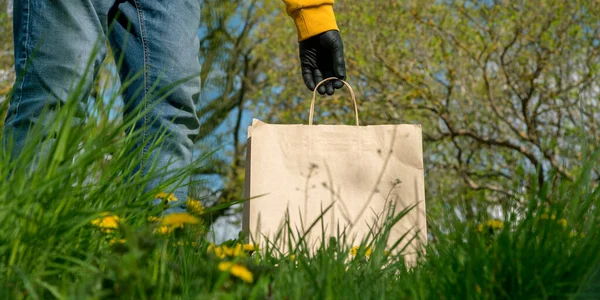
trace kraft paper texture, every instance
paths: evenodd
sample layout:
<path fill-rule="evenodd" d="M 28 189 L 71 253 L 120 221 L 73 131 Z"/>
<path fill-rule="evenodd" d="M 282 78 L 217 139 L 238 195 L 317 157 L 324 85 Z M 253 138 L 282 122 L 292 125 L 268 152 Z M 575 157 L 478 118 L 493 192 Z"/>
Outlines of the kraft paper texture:
<path fill-rule="evenodd" d="M 350 246 L 359 245 L 361 240 L 378 231 L 389 216 L 394 215 L 409 207 L 414 206 L 392 229 L 387 245 L 391 246 L 408 232 L 400 246 L 404 247 L 407 260 L 413 259 L 416 249 L 426 241 L 426 225 L 422 144 L 422 133 L 420 125 L 387 125 L 365 126 L 325 125 L 281 125 L 267 124 L 255 119 L 248 130 L 245 195 L 250 200 L 245 202 L 243 214 L 243 229 L 251 241 L 263 247 L 277 247 L 282 254 L 288 251 L 289 228 L 293 231 L 292 242 L 302 236 L 312 250 L 320 246 L 322 241 L 329 241 L 329 237 L 337 237 L 342 230 L 346 233 L 346 243 Z M 390 204 L 395 205 L 395 211 L 390 211 Z M 319 219 L 325 209 L 330 206 L 329 210 Z"/>

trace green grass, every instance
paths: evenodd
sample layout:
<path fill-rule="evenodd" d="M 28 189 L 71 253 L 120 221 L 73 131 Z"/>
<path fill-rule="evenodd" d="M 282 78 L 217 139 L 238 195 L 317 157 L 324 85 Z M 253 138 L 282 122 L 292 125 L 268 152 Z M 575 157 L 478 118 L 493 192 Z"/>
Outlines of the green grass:
<path fill-rule="evenodd" d="M 101 115 L 75 127 L 75 104 L 79 95 L 76 91 L 58 115 L 36 131 L 48 130 L 56 135 L 56 143 L 42 142 L 41 137 L 31 145 L 46 143 L 48 156 L 42 156 L 33 172 L 29 164 L 39 153 L 33 146 L 10 162 L 4 155 L 0 162 L 0 255 L 0 299 L 195 299 L 199 298 L 318 299 L 465 299 L 488 298 L 530 299 L 547 298 L 600 298 L 600 275 L 596 275 L 600 259 L 599 189 L 589 176 L 590 169 L 581 170 L 578 182 L 556 182 L 552 186 L 536 187 L 521 200 L 525 205 L 507 215 L 504 220 L 490 222 L 483 213 L 466 222 L 455 215 L 451 202 L 431 201 L 428 208 L 430 231 L 432 237 L 414 266 L 406 267 L 401 254 L 388 255 L 383 247 L 385 232 L 365 242 L 356 255 L 336 239 L 328 240 L 325 246 L 311 254 L 300 244 L 290 253 L 279 255 L 274 249 L 263 249 L 230 257 L 219 257 L 204 237 L 207 229 L 201 224 L 187 224 L 169 234 L 156 233 L 158 224 L 148 221 L 148 217 L 158 215 L 163 207 L 148 205 L 161 188 L 142 194 L 140 187 L 162 172 L 156 169 L 147 177 L 131 176 L 140 153 L 133 148 L 136 135 L 123 135 L 132 119 L 120 124 L 103 121 Z M 105 232 L 91 223 L 105 212 L 120 216 L 119 228 Z M 252 275 L 252 281 L 219 269 L 223 262 L 238 264 L 237 270 L 248 270 Z M 597 155 L 590 155 L 588 168 L 598 159 Z M 184 169 L 173 181 L 189 171 Z M 372 251 L 366 256 L 367 245 Z M 124 243 L 110 241 L 123 239 Z"/>

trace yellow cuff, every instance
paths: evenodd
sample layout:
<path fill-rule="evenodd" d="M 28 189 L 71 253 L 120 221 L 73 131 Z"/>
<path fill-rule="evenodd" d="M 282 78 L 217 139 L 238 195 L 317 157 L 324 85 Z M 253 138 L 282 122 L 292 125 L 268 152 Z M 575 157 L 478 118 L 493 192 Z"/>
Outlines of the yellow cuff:
<path fill-rule="evenodd" d="M 297 28 L 299 42 L 326 31 L 333 30 L 339 30 L 337 26 L 333 9 L 333 5 L 327 4 L 318 6 L 306 7 L 292 12 L 291 16 L 293 19 Z"/>

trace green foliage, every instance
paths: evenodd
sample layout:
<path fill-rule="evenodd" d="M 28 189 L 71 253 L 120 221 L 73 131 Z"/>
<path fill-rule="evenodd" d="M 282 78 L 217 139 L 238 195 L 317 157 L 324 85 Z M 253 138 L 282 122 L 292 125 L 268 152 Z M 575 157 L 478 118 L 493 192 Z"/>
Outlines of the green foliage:
<path fill-rule="evenodd" d="M 4 117 L 6 114 L 8 107 L 8 100 L 7 100 L 14 77 L 14 72 L 13 68 L 14 60 L 13 56 L 12 31 L 12 19 L 8 11 L 8 5 L 7 1 L 1 1 L 0 4 L 0 127 L 4 122 Z"/>
<path fill-rule="evenodd" d="M 201 152 L 209 152 L 220 148 L 217 154 L 212 156 L 210 163 L 196 170 L 196 174 L 203 176 L 217 176 L 223 184 L 201 186 L 201 195 L 211 194 L 210 201 L 219 204 L 237 200 L 242 196 L 244 176 L 245 148 L 246 142 L 244 138 L 248 123 L 249 105 L 256 100 L 254 92 L 263 90 L 269 87 L 261 74 L 270 67 L 269 59 L 256 53 L 255 49 L 265 42 L 265 38 L 258 34 L 258 28 L 269 21 L 274 11 L 281 3 L 270 1 L 257 1 L 212 0 L 204 1 L 202 6 L 200 56 L 202 64 L 201 76 L 203 88 L 202 98 L 197 112 L 202 124 L 196 145 Z M 227 210 L 215 211 L 210 219 L 214 220 L 219 216 L 226 214 Z"/>
<path fill-rule="evenodd" d="M 14 59 L 12 53 L 13 48 L 12 41 L 12 17 L 9 13 L 9 9 L 7 1 L 2 1 L 0 4 L 0 70 L 7 72 L 11 72 L 13 67 Z M 10 80 L 5 80 L 13 77 L 2 74 L 0 84 L 0 90 L 3 90 L 10 82 Z"/>
<path fill-rule="evenodd" d="M 549 179 L 551 170 L 557 170 L 560 177 L 570 180 L 581 166 L 581 158 L 600 142 L 598 99 L 600 58 L 599 45 L 599 6 L 595 1 L 445 1 L 349 1 L 335 3 L 336 16 L 344 40 L 349 82 L 357 89 L 361 122 L 365 124 L 419 123 L 423 125 L 427 189 L 428 198 L 462 194 L 468 189 L 479 193 L 488 201 L 518 204 L 513 200 L 536 184 L 542 184 Z M 271 122 L 286 123 L 306 123 L 310 95 L 302 83 L 296 55 L 294 30 L 284 13 L 279 13 L 269 22 L 262 25 L 259 34 L 268 40 L 255 53 L 272 59 L 272 67 L 264 73 L 272 89 L 260 91 L 254 106 L 256 115 Z M 320 98 L 317 104 L 317 116 L 323 123 L 350 124 L 352 116 L 347 94 L 340 92 L 333 96 Z M 596 168 L 593 176 L 600 177 Z"/>
<path fill-rule="evenodd" d="M 343 234 L 327 241 L 315 251 L 310 251 L 297 232 L 285 231 L 286 240 L 297 240 L 286 254 L 270 247 L 246 249 L 242 241 L 231 241 L 221 246 L 210 244 L 205 238 L 206 227 L 190 216 L 180 219 L 181 226 L 165 232 L 166 217 L 159 223 L 149 222 L 149 217 L 160 214 L 162 206 L 150 206 L 153 197 L 160 189 L 141 195 L 139 187 L 149 180 L 130 173 L 139 156 L 130 146 L 136 136 L 118 137 L 124 128 L 111 123 L 103 128 L 90 124 L 73 127 L 60 127 L 56 136 L 73 147 L 59 147 L 60 142 L 49 145 L 45 156 L 27 152 L 14 163 L 0 159 L 0 169 L 5 180 L 0 181 L 0 298 L 114 299 L 267 298 L 282 299 L 424 298 L 429 299 L 513 298 L 526 299 L 537 298 L 598 297 L 598 278 L 594 275 L 600 264 L 597 254 L 600 249 L 600 189 L 595 187 L 591 175 L 599 155 L 590 156 L 574 182 L 563 180 L 532 189 L 523 208 L 496 220 L 482 210 L 467 221 L 451 212 L 457 209 L 453 201 L 434 201 L 429 210 L 430 240 L 413 264 L 406 265 L 403 255 L 407 250 L 384 248 L 387 231 L 402 215 L 388 218 L 383 230 L 363 241 L 356 241 L 354 249 L 345 246 Z M 77 94 L 76 90 L 73 97 L 48 124 L 51 129 L 69 119 Z M 33 170 L 26 166 L 32 157 L 40 157 L 38 167 Z M 148 177 L 159 176 L 162 170 L 153 170 Z"/>
<path fill-rule="evenodd" d="M 41 124 L 25 153 L 11 161 L 3 154 L 0 164 L 0 298 L 114 299 L 265 298 L 281 299 L 424 298 L 432 299 L 511 298 L 521 299 L 585 297 L 598 299 L 600 235 L 598 156 L 591 151 L 597 144 L 598 9 L 590 2 L 544 1 L 531 3 L 450 1 L 337 1 L 336 8 L 346 47 L 349 79 L 359 93 L 363 124 L 418 122 L 424 125 L 426 138 L 429 241 L 415 264 L 407 266 L 401 252 L 387 253 L 382 246 L 386 231 L 359 243 L 354 250 L 333 239 L 312 254 L 301 243 L 288 254 L 269 248 L 246 252 L 236 250 L 239 241 L 232 241 L 220 252 L 204 238 L 209 223 L 187 224 L 164 235 L 161 223 L 148 222 L 149 217 L 159 215 L 163 207 L 148 205 L 161 188 L 143 194 L 141 187 L 163 172 L 155 169 L 145 178 L 132 174 L 141 154 L 133 147 L 137 135 L 124 133 L 135 118 L 111 123 L 107 113 L 119 93 L 107 94 L 100 84 L 94 93 L 96 99 L 112 98 L 109 104 L 100 103 L 84 123 L 74 119 L 75 105 L 83 93 L 75 89 L 64 107 Z M 264 121 L 306 123 L 310 95 L 302 83 L 296 56 L 296 37 L 288 17 L 278 12 L 281 3 L 256 1 L 207 1 L 218 9 L 204 11 L 209 33 L 201 48 L 206 59 L 202 74 L 206 87 L 216 89 L 218 96 L 199 111 L 201 118 L 213 121 L 204 133 L 207 137 L 232 111 L 252 108 Z M 203 159 L 193 165 L 196 173 L 221 175 L 228 179 L 226 201 L 240 197 L 243 141 L 234 140 L 233 161 Z M 343 92 L 318 101 L 320 121 L 341 124 L 353 120 Z M 115 228 L 99 228 L 97 219 L 120 217 Z M 241 121 L 239 115 L 229 134 L 238 135 Z M 48 132 L 57 136 L 55 144 L 43 140 Z M 38 153 L 33 145 L 45 144 L 45 151 Z M 232 26 L 232 20 L 244 16 L 238 24 Z M 193 170 L 184 170 L 175 179 Z"/>
<path fill-rule="evenodd" d="M 458 200 L 471 200 L 482 195 L 447 196 L 429 206 L 430 242 L 417 254 L 417 262 L 407 265 L 404 256 L 409 249 L 384 249 L 388 229 L 403 215 L 388 218 L 383 230 L 363 241 L 355 241 L 356 249 L 345 246 L 343 234 L 327 241 L 315 251 L 310 252 L 298 233 L 284 232 L 287 241 L 296 240 L 285 254 L 271 247 L 260 249 L 245 249 L 240 241 L 232 241 L 222 246 L 211 245 L 205 238 L 207 228 L 193 216 L 176 216 L 168 223 L 165 216 L 157 224 L 148 217 L 160 215 L 163 205 L 150 206 L 152 200 L 162 187 L 144 194 L 140 188 L 155 176 L 162 176 L 162 170 L 155 169 L 143 178 L 132 173 L 141 153 L 133 148 L 136 134 L 122 135 L 139 114 L 120 123 L 88 122 L 78 123 L 73 114 L 81 91 L 76 89 L 69 100 L 36 131 L 55 134 L 57 143 L 42 142 L 43 133 L 32 144 L 45 144 L 47 151 L 39 153 L 31 146 L 21 155 L 9 161 L 5 155 L 0 161 L 0 233 L 0 298 L 15 299 L 33 298 L 84 299 L 215 298 L 343 298 L 458 298 L 542 298 L 586 296 L 598 297 L 596 270 L 600 267 L 597 254 L 600 249 L 600 213 L 598 206 L 600 192 L 592 176 L 599 154 L 589 156 L 573 182 L 561 179 L 530 189 L 524 206 L 496 220 L 483 209 L 467 219 L 456 214 Z M 190 171 L 184 169 L 174 180 Z M 38 161 L 34 169 L 31 164 L 34 158 Z M 197 214 L 211 213 L 208 209 Z"/>

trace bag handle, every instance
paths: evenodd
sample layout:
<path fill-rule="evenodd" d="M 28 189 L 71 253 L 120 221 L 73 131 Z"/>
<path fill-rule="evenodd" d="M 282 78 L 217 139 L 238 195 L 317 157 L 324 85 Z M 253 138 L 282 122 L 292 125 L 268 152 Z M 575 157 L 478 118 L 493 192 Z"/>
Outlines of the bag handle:
<path fill-rule="evenodd" d="M 346 81 L 339 79 L 335 77 L 330 77 L 323 80 L 317 84 L 313 92 L 313 94 L 310 107 L 309 118 L 309 125 L 313 125 L 314 107 L 317 90 L 319 86 L 326 82 L 330 80 L 340 80 L 349 90 L 354 107 L 356 126 L 359 126 L 359 122 L 357 104 L 354 92 L 352 88 Z"/>

